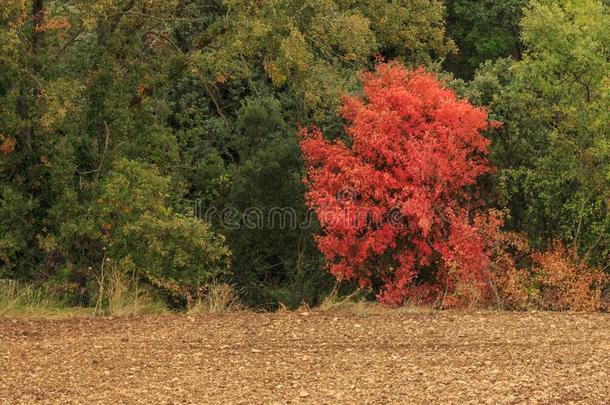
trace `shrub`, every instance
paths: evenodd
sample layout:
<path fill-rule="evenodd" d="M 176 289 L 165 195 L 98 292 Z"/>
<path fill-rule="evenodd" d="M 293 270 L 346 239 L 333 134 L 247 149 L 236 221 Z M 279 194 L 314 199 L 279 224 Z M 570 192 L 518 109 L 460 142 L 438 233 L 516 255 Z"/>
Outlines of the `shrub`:
<path fill-rule="evenodd" d="M 29 271 L 32 263 L 27 260 L 32 257 L 31 249 L 28 249 L 28 238 L 31 234 L 32 230 L 30 221 L 33 205 L 32 201 L 21 194 L 13 187 L 2 184 L 0 184 L 0 279 L 4 276 L 13 277 L 23 277 L 25 274 L 19 274 L 15 271 L 21 265 L 20 267 Z"/>
<path fill-rule="evenodd" d="M 86 280 L 96 275 L 103 263 L 119 269 L 131 278 L 133 274 L 147 282 L 187 301 L 211 283 L 229 273 L 230 255 L 222 237 L 213 233 L 205 222 L 199 219 L 180 215 L 174 212 L 167 201 L 170 194 L 170 179 L 159 175 L 156 169 L 128 160 L 120 160 L 115 165 L 111 173 L 105 180 L 98 198 L 90 206 L 85 214 L 64 225 L 60 245 L 77 274 L 84 274 Z M 82 261 L 81 257 L 85 257 L 88 261 Z"/>
<path fill-rule="evenodd" d="M 482 235 L 482 239 L 487 243 L 487 250 L 490 256 L 489 281 L 490 290 L 485 303 L 507 309 L 524 309 L 528 306 L 532 289 L 531 275 L 529 270 L 531 253 L 527 235 L 504 231 L 503 228 L 506 220 L 509 216 L 507 210 L 501 211 L 490 209 L 485 217 L 481 217 L 478 226 Z"/>
<path fill-rule="evenodd" d="M 339 280 L 356 280 L 361 287 L 377 288 L 379 301 L 391 305 L 399 305 L 414 296 L 430 297 L 468 291 L 466 300 L 486 293 L 490 258 L 480 231 L 480 205 L 477 198 L 476 183 L 478 178 L 492 169 L 485 158 L 489 142 L 480 133 L 491 125 L 485 111 L 457 98 L 432 75 L 421 69 L 410 71 L 395 63 L 378 65 L 377 72 L 362 74 L 365 97 L 347 97 L 341 114 L 348 123 L 346 130 L 347 139 L 333 142 L 324 139 L 320 129 L 302 130 L 301 146 L 306 164 L 308 179 L 307 203 L 315 210 L 324 232 L 316 241 L 324 255 L 331 273 Z"/>
<path fill-rule="evenodd" d="M 560 310 L 568 310 L 590 312 L 608 309 L 608 303 L 603 296 L 604 289 L 610 282 L 610 277 L 599 269 L 589 266 L 579 259 L 574 249 L 566 247 L 561 241 L 557 241 L 545 253 L 537 253 L 533 254 L 535 280 L 538 284 L 539 292 L 538 305 L 545 309 Z"/>

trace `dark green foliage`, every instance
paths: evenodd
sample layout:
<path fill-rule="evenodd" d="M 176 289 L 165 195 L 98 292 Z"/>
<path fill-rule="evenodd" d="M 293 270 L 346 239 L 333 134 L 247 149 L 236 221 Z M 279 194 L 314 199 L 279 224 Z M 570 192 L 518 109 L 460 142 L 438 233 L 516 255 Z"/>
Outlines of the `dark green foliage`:
<path fill-rule="evenodd" d="M 22 255 L 27 251 L 29 238 L 32 231 L 28 218 L 31 214 L 32 202 L 8 185 L 0 185 L 0 234 L 4 236 L 0 240 L 0 278 L 10 278 L 25 271 L 21 267 L 25 258 Z"/>
<path fill-rule="evenodd" d="M 175 294 L 189 293 L 228 273 L 228 250 L 204 222 L 177 215 L 185 184 L 181 177 L 172 177 L 171 168 L 177 164 L 180 149 L 175 134 L 167 122 L 171 112 L 166 88 L 175 53 L 162 39 L 173 33 L 165 21 L 174 17 L 173 2 L 79 2 L 30 1 L 13 0 L 3 3 L 0 54 L 0 81 L 2 88 L 0 119 L 0 206 L 2 210 L 0 267 L 4 276 L 29 280 L 51 281 L 71 290 L 76 300 L 86 303 L 91 297 L 89 289 L 106 262 Z"/>
<path fill-rule="evenodd" d="M 520 23 L 527 0 L 446 0 L 447 26 L 447 35 L 454 40 L 459 50 L 456 54 L 449 55 L 445 64 L 447 69 L 462 78 L 470 78 L 479 65 L 487 60 L 510 56 L 520 59 L 523 52 L 523 46 L 520 39 Z"/>

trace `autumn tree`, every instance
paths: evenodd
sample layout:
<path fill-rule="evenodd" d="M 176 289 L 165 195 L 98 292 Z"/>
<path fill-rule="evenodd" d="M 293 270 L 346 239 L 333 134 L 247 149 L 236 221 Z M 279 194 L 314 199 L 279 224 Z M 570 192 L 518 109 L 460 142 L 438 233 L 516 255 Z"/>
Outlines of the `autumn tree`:
<path fill-rule="evenodd" d="M 324 232 L 316 240 L 327 261 L 331 273 L 339 280 L 356 280 L 361 287 L 379 288 L 378 299 L 387 304 L 398 305 L 411 298 L 430 299 L 442 293 L 451 294 L 457 290 L 460 283 L 466 283 L 485 295 L 489 259 L 484 238 L 479 230 L 482 218 L 476 192 L 478 178 L 492 170 L 486 158 L 489 141 L 480 133 L 491 125 L 485 110 L 474 107 L 464 100 L 460 100 L 431 74 L 422 69 L 409 70 L 396 63 L 380 65 L 374 73 L 363 74 L 364 96 L 348 97 L 343 104 L 342 115 L 347 122 L 345 140 L 328 141 L 319 129 L 303 130 L 301 146 L 306 163 L 308 191 L 306 197 L 308 204 L 315 210 Z"/>

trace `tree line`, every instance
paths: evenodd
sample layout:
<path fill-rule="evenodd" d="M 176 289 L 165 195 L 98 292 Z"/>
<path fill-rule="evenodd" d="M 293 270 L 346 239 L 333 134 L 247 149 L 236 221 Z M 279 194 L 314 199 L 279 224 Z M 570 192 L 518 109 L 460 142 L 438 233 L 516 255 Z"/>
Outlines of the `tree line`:
<path fill-rule="evenodd" d="M 610 261 L 610 27 L 609 4 L 600 0 L 529 1 L 407 0 L 104 0 L 98 1 L 4 0 L 0 15 L 0 277 L 46 284 L 74 304 L 89 305 L 95 302 L 100 267 L 107 266 L 141 280 L 178 305 L 203 292 L 211 282 L 226 281 L 236 285 L 244 301 L 253 306 L 315 304 L 336 285 L 315 239 L 325 231 L 318 220 L 307 227 L 226 227 L 221 217 L 190 215 L 193 202 L 205 209 L 234 210 L 242 222 L 249 207 L 268 211 L 289 207 L 297 218 L 308 218 L 306 170 L 300 145 L 299 129 L 317 127 L 327 139 L 347 142 L 344 96 L 364 94 L 361 75 L 388 61 L 411 69 L 424 68 L 460 98 L 486 110 L 490 121 L 502 123 L 487 127 L 483 134 L 489 142 L 489 163 L 494 169 L 476 178 L 478 193 L 485 205 L 507 213 L 502 230 L 524 236 L 532 250 L 560 254 L 576 265 L 607 271 Z M 359 285 L 346 280 L 341 287 L 347 291 Z"/>

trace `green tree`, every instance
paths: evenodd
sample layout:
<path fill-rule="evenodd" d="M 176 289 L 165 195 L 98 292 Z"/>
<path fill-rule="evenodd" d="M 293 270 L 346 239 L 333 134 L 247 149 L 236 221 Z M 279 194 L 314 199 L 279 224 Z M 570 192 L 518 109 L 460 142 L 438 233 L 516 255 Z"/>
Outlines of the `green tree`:
<path fill-rule="evenodd" d="M 527 232 L 538 247 L 543 247 L 556 237 L 572 243 L 582 258 L 607 266 L 610 252 L 610 109 L 610 33 L 607 28 L 610 23 L 609 7 L 598 0 L 571 0 L 566 2 L 536 1 L 527 8 L 523 21 L 523 39 L 526 49 L 523 60 L 515 62 L 505 60 L 482 66 L 472 84 L 469 97 L 489 106 L 496 118 L 504 122 L 503 127 L 491 134 L 493 148 L 492 159 L 499 168 L 498 179 L 502 198 L 512 211 L 512 227 Z"/>
<path fill-rule="evenodd" d="M 207 264 L 216 260 L 214 255 L 205 261 L 201 254 L 217 249 L 217 255 L 225 255 L 221 242 L 214 242 L 204 249 L 204 240 L 213 240 L 214 236 L 206 225 L 176 215 L 171 206 L 177 204 L 184 189 L 182 177 L 172 177 L 171 168 L 177 163 L 179 144 L 168 121 L 171 110 L 167 99 L 169 76 L 176 52 L 172 39 L 177 1 L 118 0 L 61 2 L 52 0 L 11 0 L 2 3 L 0 36 L 0 207 L 7 214 L 2 220 L 0 268 L 9 277 L 46 280 L 65 280 L 78 286 L 79 292 L 87 284 L 91 269 L 100 266 L 103 253 L 93 241 L 103 240 L 106 230 L 91 218 L 91 210 L 103 200 L 109 183 L 115 180 L 122 160 L 136 161 L 152 170 L 139 172 L 143 177 L 169 179 L 162 182 L 169 197 L 163 201 L 151 198 L 158 207 L 149 207 L 144 221 L 143 215 L 128 218 L 134 238 L 132 261 L 142 275 L 150 281 L 180 279 L 186 284 L 203 280 L 194 274 L 196 260 L 204 278 Z M 156 272 L 155 276 L 142 273 L 146 268 Z M 126 188 L 129 193 L 138 193 L 138 188 Z M 121 196 L 128 202 L 134 195 Z M 161 247 L 157 246 L 161 238 L 166 240 Z M 108 256 L 113 251 L 106 246 Z"/>

